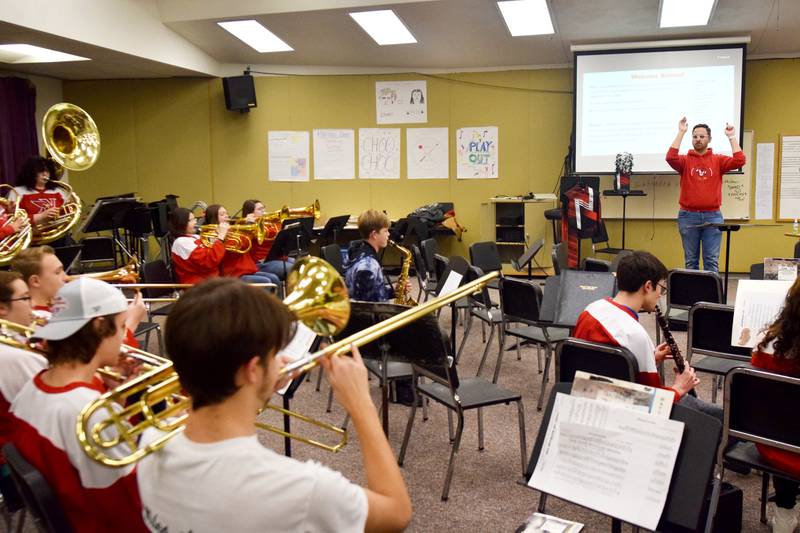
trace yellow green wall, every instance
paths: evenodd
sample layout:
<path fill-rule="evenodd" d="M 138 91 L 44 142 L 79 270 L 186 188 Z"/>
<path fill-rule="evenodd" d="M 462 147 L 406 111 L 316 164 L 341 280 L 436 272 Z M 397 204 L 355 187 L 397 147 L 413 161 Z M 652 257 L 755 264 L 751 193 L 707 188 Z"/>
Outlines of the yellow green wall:
<path fill-rule="evenodd" d="M 179 195 L 181 205 L 190 205 L 196 200 L 222 203 L 235 212 L 245 198 L 258 197 L 272 210 L 284 204 L 300 208 L 319 198 L 324 217 L 347 213 L 356 214 L 367 208 L 385 209 L 393 217 L 400 217 L 422 204 L 437 201 L 454 201 L 459 221 L 468 228 L 463 243 L 453 243 L 450 252 L 466 254 L 466 246 L 480 238 L 480 204 L 492 195 L 553 191 L 569 141 L 572 119 L 571 70 L 563 69 L 457 74 L 427 78 L 429 123 L 409 126 L 450 127 L 451 140 L 457 127 L 493 125 L 499 126 L 499 180 L 455 180 L 455 151 L 450 143 L 450 180 L 405 180 L 405 131 L 401 137 L 401 180 L 312 181 L 305 183 L 276 183 L 267 181 L 267 130 L 375 127 L 374 82 L 381 80 L 419 79 L 420 75 L 256 77 L 258 108 L 247 115 L 226 111 L 219 79 L 177 79 L 64 82 L 64 99 L 85 108 L 97 122 L 102 138 L 101 158 L 91 170 L 71 174 L 70 181 L 87 203 L 97 197 L 133 191 L 149 202 L 170 193 Z M 791 59 L 747 63 L 745 128 L 755 130 L 755 142 L 778 142 L 779 133 L 800 132 L 800 103 L 794 94 L 800 83 L 800 63 Z M 766 255 L 790 255 L 793 243 L 781 234 L 791 225 L 775 228 L 752 228 L 734 236 L 732 271 L 743 271 Z M 682 254 L 675 221 L 636 221 L 627 223 L 627 246 L 652 250 L 671 267 L 682 265 Z M 618 222 L 609 222 L 610 234 L 619 236 Z"/>

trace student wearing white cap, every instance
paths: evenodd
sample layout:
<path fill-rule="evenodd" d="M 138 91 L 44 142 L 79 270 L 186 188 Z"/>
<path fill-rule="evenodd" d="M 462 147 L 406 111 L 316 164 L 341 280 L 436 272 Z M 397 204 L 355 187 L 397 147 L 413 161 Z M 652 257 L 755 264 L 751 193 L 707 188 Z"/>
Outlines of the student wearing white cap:
<path fill-rule="evenodd" d="M 58 292 L 53 305 L 53 316 L 47 325 L 37 328 L 33 337 L 46 340 L 49 368 L 39 373 L 21 390 L 12 403 L 10 410 L 15 424 L 13 442 L 23 456 L 42 473 L 53 489 L 75 531 L 146 531 L 141 518 L 141 509 L 133 468 L 110 468 L 94 462 L 83 451 L 76 437 L 75 425 L 82 408 L 105 392 L 105 386 L 95 373 L 100 367 L 118 364 L 128 310 L 127 301 L 120 291 L 100 280 L 82 278 L 64 285 Z"/>

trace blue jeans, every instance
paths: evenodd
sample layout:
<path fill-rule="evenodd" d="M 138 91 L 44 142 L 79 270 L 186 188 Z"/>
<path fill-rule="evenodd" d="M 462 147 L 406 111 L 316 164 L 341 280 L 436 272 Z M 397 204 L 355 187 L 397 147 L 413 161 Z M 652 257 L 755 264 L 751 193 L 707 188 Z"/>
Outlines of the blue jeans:
<path fill-rule="evenodd" d="M 678 225 L 683 245 L 685 261 L 685 267 L 689 269 L 699 269 L 699 261 L 702 242 L 703 269 L 708 271 L 719 272 L 718 265 L 722 233 L 719 229 L 712 227 L 701 228 L 691 227 L 709 222 L 714 223 L 723 223 L 724 221 L 721 211 L 700 212 L 688 211 L 680 209 L 678 215 Z"/>
<path fill-rule="evenodd" d="M 252 274 L 239 276 L 241 280 L 247 283 L 273 283 L 278 286 L 282 284 L 277 275 L 264 272 L 257 271 Z"/>
<path fill-rule="evenodd" d="M 295 260 L 291 258 L 287 258 L 284 266 L 284 261 L 279 260 L 275 260 L 259 263 L 257 265 L 259 272 L 273 275 L 280 280 L 284 280 L 289 271 L 291 271 L 294 264 Z"/>

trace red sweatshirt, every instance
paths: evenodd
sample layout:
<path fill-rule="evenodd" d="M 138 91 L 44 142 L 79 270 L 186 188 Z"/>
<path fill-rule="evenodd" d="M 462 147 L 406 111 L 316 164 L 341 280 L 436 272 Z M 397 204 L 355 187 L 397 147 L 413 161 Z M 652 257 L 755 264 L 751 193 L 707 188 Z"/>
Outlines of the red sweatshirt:
<path fill-rule="evenodd" d="M 256 250 L 255 245 L 246 253 L 238 253 L 226 251 L 223 259 L 220 265 L 220 272 L 221 276 L 238 278 L 243 275 L 254 274 L 257 270 L 255 259 L 255 254 Z"/>
<path fill-rule="evenodd" d="M 31 189 L 27 187 L 19 186 L 14 189 L 20 196 L 20 207 L 28 213 L 31 222 L 33 222 L 33 216 L 43 212 L 52 207 L 61 207 L 65 202 L 66 191 L 59 189 Z"/>
<path fill-rule="evenodd" d="M 671 147 L 668 151 L 666 157 L 667 164 L 680 174 L 680 195 L 679 202 L 681 209 L 692 211 L 716 211 L 720 209 L 721 203 L 721 197 L 722 175 L 732 170 L 740 168 L 745 164 L 745 156 L 741 150 L 735 153 L 732 157 L 714 154 L 709 147 L 702 156 L 693 150 L 689 150 L 686 155 L 679 155 L 678 149 Z"/>
<path fill-rule="evenodd" d="M 171 252 L 174 270 L 179 282 L 193 284 L 199 283 L 208 278 L 218 277 L 220 265 L 226 252 L 222 241 L 218 240 L 210 247 L 204 246 L 200 238 L 193 235 L 186 235 L 177 238 L 173 244 Z"/>

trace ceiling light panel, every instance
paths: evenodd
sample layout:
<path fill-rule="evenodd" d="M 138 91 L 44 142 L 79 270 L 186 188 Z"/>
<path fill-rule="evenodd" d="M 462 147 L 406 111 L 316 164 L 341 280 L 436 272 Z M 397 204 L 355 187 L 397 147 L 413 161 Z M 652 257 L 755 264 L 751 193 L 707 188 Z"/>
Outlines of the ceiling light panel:
<path fill-rule="evenodd" d="M 218 22 L 217 24 L 227 31 L 260 53 L 293 51 L 293 48 L 255 20 L 240 20 L 236 21 Z"/>
<path fill-rule="evenodd" d="M 679 27 L 704 26 L 709 23 L 711 14 L 716 3 L 716 0 L 661 0 L 661 5 L 659 23 L 659 27 L 664 28 Z"/>
<path fill-rule="evenodd" d="M 376 11 L 356 12 L 348 13 L 380 46 L 389 45 L 417 43 L 417 41 L 405 25 L 392 10 L 380 10 Z"/>
<path fill-rule="evenodd" d="M 25 44 L 6 44 L 0 46 L 0 62 L 16 64 L 29 63 L 45 63 L 56 62 L 79 61 L 88 61 L 89 58 L 74 55 L 36 46 Z"/>
<path fill-rule="evenodd" d="M 509 32 L 515 37 L 520 36 L 545 35 L 554 33 L 554 27 L 550 15 L 546 0 L 511 0 L 496 2 L 499 8 Z"/>

